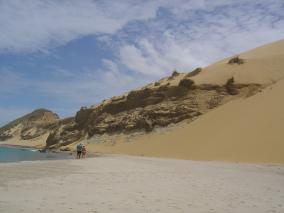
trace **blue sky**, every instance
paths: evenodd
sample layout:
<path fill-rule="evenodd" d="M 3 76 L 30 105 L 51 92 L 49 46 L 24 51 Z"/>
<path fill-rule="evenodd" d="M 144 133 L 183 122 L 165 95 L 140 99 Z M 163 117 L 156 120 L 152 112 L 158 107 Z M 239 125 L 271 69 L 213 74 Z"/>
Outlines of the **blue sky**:
<path fill-rule="evenodd" d="M 174 68 L 180 71 L 190 71 L 196 67 L 204 66 L 223 58 L 277 40 L 284 38 L 284 2 L 280 0 L 148 0 L 141 1 L 135 0 L 123 0 L 119 1 L 103 0 L 0 0 L 0 125 L 40 107 L 51 109 L 62 117 L 71 116 L 83 106 L 88 106 L 98 103 L 102 100 L 156 80 L 171 73 Z"/>

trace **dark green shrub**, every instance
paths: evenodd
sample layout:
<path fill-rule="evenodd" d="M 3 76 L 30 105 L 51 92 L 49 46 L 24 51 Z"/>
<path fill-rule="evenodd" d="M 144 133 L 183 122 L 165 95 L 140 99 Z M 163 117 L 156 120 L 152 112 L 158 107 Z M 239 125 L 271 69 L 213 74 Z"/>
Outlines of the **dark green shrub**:
<path fill-rule="evenodd" d="M 179 85 L 177 86 L 182 87 L 183 87 L 188 89 L 192 87 L 194 85 L 194 81 L 190 79 L 185 78 L 185 79 L 180 80 Z"/>

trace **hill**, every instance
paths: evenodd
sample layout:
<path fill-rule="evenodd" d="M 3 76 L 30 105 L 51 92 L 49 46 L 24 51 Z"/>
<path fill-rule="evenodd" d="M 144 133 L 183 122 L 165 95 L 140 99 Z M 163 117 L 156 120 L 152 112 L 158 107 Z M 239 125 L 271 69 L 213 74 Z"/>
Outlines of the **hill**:
<path fill-rule="evenodd" d="M 59 119 L 58 115 L 48 110 L 44 109 L 38 109 L 17 119 L 0 128 L 0 141 L 5 141 L 5 143 L 9 143 L 9 140 L 14 139 L 13 141 L 17 141 L 23 140 L 21 141 L 25 141 L 28 143 L 23 143 L 23 145 L 29 145 L 29 141 L 47 134 L 49 134 L 52 129 L 55 128 L 56 124 L 57 123 Z M 43 142 L 40 143 L 44 143 L 44 140 Z"/>

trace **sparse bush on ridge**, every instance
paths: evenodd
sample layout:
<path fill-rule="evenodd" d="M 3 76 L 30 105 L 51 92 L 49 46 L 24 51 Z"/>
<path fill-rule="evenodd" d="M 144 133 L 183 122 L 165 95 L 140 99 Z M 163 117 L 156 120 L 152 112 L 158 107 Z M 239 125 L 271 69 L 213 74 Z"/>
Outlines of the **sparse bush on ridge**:
<path fill-rule="evenodd" d="M 156 82 L 155 81 L 154 86 L 160 86 L 160 82 Z"/>
<path fill-rule="evenodd" d="M 232 64 L 230 65 L 235 64 L 240 64 L 238 65 L 243 64 L 244 64 L 245 61 L 243 61 L 245 60 L 238 57 L 240 56 L 236 56 L 232 58 L 228 61 L 228 64 Z"/>
<path fill-rule="evenodd" d="M 191 77 L 195 76 L 201 72 L 202 70 L 203 69 L 199 67 L 195 69 L 187 74 L 186 77 Z"/>
<path fill-rule="evenodd" d="M 174 70 L 171 76 L 174 77 L 178 76 L 180 73 L 176 70 Z"/>
<path fill-rule="evenodd" d="M 172 73 L 172 74 L 169 78 L 168 76 L 168 80 L 172 80 L 173 79 L 177 76 L 181 74 L 176 70 L 175 69 Z"/>
<path fill-rule="evenodd" d="M 129 93 L 127 97 L 127 100 L 139 99 L 143 99 L 149 96 L 150 96 L 151 92 L 151 90 L 147 88 L 140 90 L 134 90 L 130 92 Z"/>
<path fill-rule="evenodd" d="M 184 79 L 180 80 L 178 87 L 179 85 L 179 87 L 183 87 L 188 89 L 192 87 L 194 83 L 194 81 L 190 79 Z"/>

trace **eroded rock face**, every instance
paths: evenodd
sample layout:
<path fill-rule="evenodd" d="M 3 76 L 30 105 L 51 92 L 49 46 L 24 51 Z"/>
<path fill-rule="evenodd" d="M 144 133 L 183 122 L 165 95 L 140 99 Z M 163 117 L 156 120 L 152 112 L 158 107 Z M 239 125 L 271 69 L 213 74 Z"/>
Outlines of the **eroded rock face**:
<path fill-rule="evenodd" d="M 179 87 L 158 88 L 160 89 L 139 93 L 131 94 L 131 98 L 127 97 L 125 99 L 117 101 L 112 101 L 105 105 L 102 105 L 94 109 L 81 109 L 77 114 L 75 118 L 75 122 L 82 124 L 81 128 L 90 136 L 97 134 L 121 132 L 140 130 L 151 131 L 156 126 L 166 126 L 172 123 L 176 123 L 186 119 L 192 119 L 221 104 L 226 96 L 231 96 L 226 92 L 226 88 L 214 87 L 197 88 L 192 89 L 185 87 L 181 88 Z M 160 97 L 157 100 L 156 97 Z"/>
<path fill-rule="evenodd" d="M 231 80 L 229 86 L 227 84 L 222 86 L 205 84 L 196 86 L 192 80 L 185 76 L 176 85 L 164 84 L 153 84 L 153 86 L 145 87 L 139 90 L 132 91 L 127 94 L 107 100 L 94 107 L 88 108 L 81 108 L 73 119 L 67 120 L 59 125 L 48 137 L 47 142 L 47 147 L 58 147 L 67 145 L 83 138 L 101 134 L 132 133 L 138 131 L 143 131 L 147 132 L 151 131 L 156 127 L 164 127 L 173 123 L 177 123 L 186 119 L 190 121 L 212 109 L 230 100 L 236 96 L 243 96 L 249 91 L 257 89 L 256 85 L 250 90 L 244 88 L 250 88 L 250 85 L 237 85 Z M 234 90 L 234 94 L 232 94 L 232 87 Z"/>
<path fill-rule="evenodd" d="M 78 125 L 75 122 L 73 117 L 65 119 L 64 119 L 59 122 L 57 126 L 49 135 L 46 141 L 46 144 L 47 148 L 57 148 L 63 146 L 65 146 L 79 140 L 83 137 L 83 133 L 82 131 L 78 129 Z"/>
<path fill-rule="evenodd" d="M 113 115 L 109 113 L 103 113 L 99 115 L 95 118 L 90 117 L 90 122 L 85 128 L 89 136 L 96 134 L 110 133 L 125 132 L 133 131 L 137 130 L 150 131 L 156 126 L 166 126 L 171 123 L 176 123 L 187 118 L 192 118 L 201 114 L 197 108 L 191 107 L 187 105 L 182 105 L 175 102 L 169 102 L 166 104 L 160 104 L 137 108 L 126 112 L 123 112 Z"/>
<path fill-rule="evenodd" d="M 57 123 L 59 119 L 58 115 L 48 110 L 44 109 L 38 109 L 20 118 L 19 118 L 0 128 L 0 140 L 6 140 L 11 138 L 15 136 L 20 136 L 21 139 L 26 140 L 32 139 L 40 136 L 56 128 Z"/>

